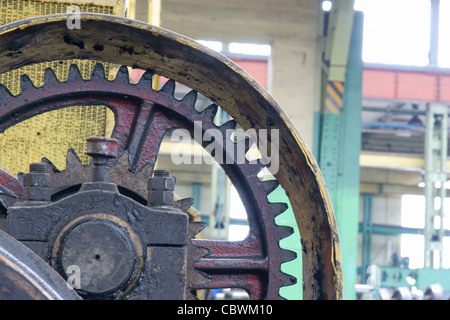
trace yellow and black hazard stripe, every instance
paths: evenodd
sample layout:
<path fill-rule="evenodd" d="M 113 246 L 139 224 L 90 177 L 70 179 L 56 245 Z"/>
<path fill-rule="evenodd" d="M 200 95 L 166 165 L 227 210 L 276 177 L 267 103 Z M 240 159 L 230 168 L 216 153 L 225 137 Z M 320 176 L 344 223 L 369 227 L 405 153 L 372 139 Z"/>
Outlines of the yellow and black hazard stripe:
<path fill-rule="evenodd" d="M 325 108 L 326 112 L 336 113 L 340 113 L 342 111 L 343 97 L 344 87 L 344 83 L 340 81 L 329 81 L 327 84 L 326 90 L 325 101 Z"/>

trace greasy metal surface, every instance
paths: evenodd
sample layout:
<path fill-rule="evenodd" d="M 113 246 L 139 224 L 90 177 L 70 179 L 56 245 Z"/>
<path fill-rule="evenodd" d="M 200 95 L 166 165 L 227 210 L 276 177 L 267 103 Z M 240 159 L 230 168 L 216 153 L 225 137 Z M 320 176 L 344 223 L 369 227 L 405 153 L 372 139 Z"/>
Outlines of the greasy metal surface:
<path fill-rule="evenodd" d="M 66 282 L 47 264 L 29 249 L 7 234 L 0 230 L 0 300 L 59 300 L 63 299 L 70 300 L 79 300 L 80 298 L 74 290 L 68 288 Z"/>
<path fill-rule="evenodd" d="M 66 279 L 70 278 L 74 268 L 79 269 L 76 291 L 86 299 L 184 299 L 186 295 L 186 268 L 189 230 L 187 214 L 173 206 L 173 200 L 170 206 L 151 205 L 154 210 L 149 210 L 138 203 L 119 194 L 117 185 L 107 181 L 107 160 L 116 154 L 117 140 L 91 136 L 88 140 L 88 152 L 93 158 L 93 182 L 84 182 L 78 192 L 53 202 L 30 198 L 19 200 L 8 209 L 8 230 L 11 235 L 31 247 Z M 41 182 L 37 174 L 45 175 L 45 184 L 50 190 L 50 176 L 45 163 L 31 163 L 29 173 L 23 175 L 24 186 L 30 185 L 39 188 L 35 182 Z M 102 179 L 98 179 L 98 167 L 103 167 Z M 167 175 L 166 171 L 159 171 L 156 178 Z M 148 248 L 146 258 L 142 247 Z M 11 274 L 5 270 L 1 271 L 6 275 Z M 174 188 L 175 181 L 169 185 Z"/>
<path fill-rule="evenodd" d="M 121 288 L 126 281 L 130 278 L 134 269 L 136 260 L 135 253 L 136 249 L 131 238 L 126 231 L 119 226 L 109 221 L 85 219 L 69 230 L 62 237 L 59 259 L 59 263 L 64 273 L 74 265 L 82 267 L 82 275 L 80 283 L 80 289 L 91 295 L 99 295 L 109 293 Z M 70 274 L 65 274 L 65 278 L 69 278 Z"/>
<path fill-rule="evenodd" d="M 151 257 L 145 256 L 146 250 L 156 250 L 161 247 L 175 251 L 181 248 L 187 252 L 188 230 L 188 215 L 176 209 L 162 212 L 142 205 L 113 191 L 92 189 L 84 191 L 83 186 L 80 191 L 55 202 L 34 204 L 19 202 L 9 208 L 9 234 L 32 248 L 38 255 L 67 278 L 67 271 L 69 266 L 78 266 L 81 279 L 78 293 L 87 299 L 155 299 L 156 297 L 169 299 L 173 297 L 173 292 L 166 290 L 157 292 L 153 290 L 155 278 L 160 282 L 174 277 L 165 266 L 176 265 L 185 267 L 186 256 L 169 257 L 165 260 L 160 257 L 156 266 L 152 264 Z M 183 279 L 178 292 L 185 294 L 185 269 L 183 274 L 178 270 L 176 279 Z M 161 270 L 155 276 L 153 269 Z M 144 263 L 145 258 L 148 262 Z"/>
<path fill-rule="evenodd" d="M 214 100 L 245 128 L 276 128 L 280 130 L 280 169 L 275 175 L 287 192 L 303 239 L 304 299 L 340 299 L 342 295 L 342 286 L 339 243 L 334 213 L 320 172 L 314 159 L 287 117 L 273 99 L 251 78 L 231 61 L 191 40 L 166 30 L 135 21 L 109 16 L 82 14 L 82 29 L 67 30 L 66 25 L 67 15 L 56 15 L 31 19 L 1 27 L 0 32 L 0 73 L 27 64 L 64 58 L 79 57 L 104 60 L 152 70 L 156 73 L 180 82 Z M 36 110 L 25 115 L 4 103 L 0 111 L 1 132 L 11 125 L 44 110 Z M 239 259 L 230 261 L 228 266 L 218 265 L 215 260 L 207 261 L 212 267 L 225 269 L 239 265 Z M 238 245 L 221 251 L 223 255 L 244 254 Z M 131 158 L 131 166 L 137 168 L 143 165 L 138 158 Z M 6 184 L 11 192 L 20 192 L 20 188 L 13 184 Z M 11 178 L 1 174 L 2 183 L 11 182 Z M 256 268 L 255 262 L 251 262 L 242 268 Z M 216 243 L 209 243 L 213 250 L 221 246 Z M 250 248 L 257 254 L 262 249 L 257 247 Z M 222 276 L 218 275 L 214 281 L 220 282 Z M 116 131 L 125 129 L 116 126 Z M 147 112 L 144 105 L 141 111 Z M 263 202 L 268 199 L 256 199 Z M 260 265 L 266 262 L 256 261 Z"/>

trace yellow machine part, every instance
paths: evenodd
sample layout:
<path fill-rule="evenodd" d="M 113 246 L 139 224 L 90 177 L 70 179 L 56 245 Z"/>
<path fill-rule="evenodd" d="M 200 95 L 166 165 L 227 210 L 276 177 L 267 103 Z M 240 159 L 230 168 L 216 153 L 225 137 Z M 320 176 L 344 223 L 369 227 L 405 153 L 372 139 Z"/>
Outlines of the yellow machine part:
<path fill-rule="evenodd" d="M 60 171 L 65 168 L 67 150 L 71 147 L 75 150 L 84 164 L 90 160 L 86 153 L 86 136 L 109 136 L 114 122 L 112 112 L 104 106 L 73 106 L 36 116 L 6 130 L 0 137 L 0 168 L 15 176 L 20 172 L 27 172 L 30 162 L 39 162 L 43 157 L 47 157 Z M 78 11 L 126 16 L 126 0 L 80 0 L 76 1 L 62 0 L 0 0 L 0 25 L 26 18 L 57 13 L 66 13 L 69 6 L 76 5 Z M 51 67 L 60 81 L 65 81 L 70 65 L 76 63 L 85 79 L 89 79 L 96 61 L 88 60 L 63 60 L 29 65 L 0 75 L 0 83 L 8 88 L 11 93 L 15 95 L 20 94 L 20 78 L 21 74 L 27 74 L 37 87 L 44 85 L 44 72 L 46 68 Z M 112 76 L 116 66 L 103 62 L 107 76 Z"/>

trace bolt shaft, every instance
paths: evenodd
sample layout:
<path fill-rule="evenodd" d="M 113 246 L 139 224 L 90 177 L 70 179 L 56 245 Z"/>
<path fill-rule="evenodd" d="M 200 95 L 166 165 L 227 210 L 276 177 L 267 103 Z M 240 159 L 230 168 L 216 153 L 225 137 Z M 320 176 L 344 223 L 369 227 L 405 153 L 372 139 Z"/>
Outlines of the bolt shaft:
<path fill-rule="evenodd" d="M 92 157 L 94 166 L 92 180 L 95 182 L 107 182 L 109 179 L 108 169 L 107 165 L 110 158 L 114 158 L 116 156 L 117 150 L 118 141 L 115 139 L 103 137 L 88 137 L 87 140 L 87 154 Z"/>

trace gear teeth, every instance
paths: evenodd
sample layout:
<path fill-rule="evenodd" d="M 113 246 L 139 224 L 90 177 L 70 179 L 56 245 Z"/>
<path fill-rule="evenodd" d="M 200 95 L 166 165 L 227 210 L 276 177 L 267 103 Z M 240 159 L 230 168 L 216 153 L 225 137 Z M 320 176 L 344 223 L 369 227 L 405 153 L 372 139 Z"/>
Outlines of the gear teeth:
<path fill-rule="evenodd" d="M 67 152 L 66 159 L 66 168 L 70 168 L 74 166 L 83 166 L 81 161 L 79 157 L 74 149 L 70 148 Z"/>
<path fill-rule="evenodd" d="M 255 175 L 259 174 L 261 170 L 262 170 L 265 168 L 265 164 L 262 163 L 262 159 L 260 158 L 257 159 L 247 160 L 246 161 L 253 169 Z M 266 182 L 265 180 L 264 182 Z"/>
<path fill-rule="evenodd" d="M 173 80 L 168 80 L 159 91 L 159 92 L 168 94 L 169 95 L 173 97 L 175 92 L 175 81 Z"/>
<path fill-rule="evenodd" d="M 196 300 L 198 299 L 191 291 L 192 286 L 196 285 L 200 285 L 209 282 L 212 278 L 207 274 L 194 268 L 193 267 L 193 272 L 189 272 L 187 275 L 186 282 L 188 284 L 186 288 L 186 298 L 190 300 Z M 198 260 L 207 256 L 211 254 L 212 250 L 201 246 L 195 245 L 193 241 L 191 240 L 188 249 L 189 265 L 193 266 Z M 202 222 L 189 222 L 189 229 L 190 239 L 194 239 L 193 238 L 206 227 L 206 223 Z"/>
<path fill-rule="evenodd" d="M 83 79 L 81 73 L 77 64 L 71 64 L 69 68 L 68 76 L 67 81 L 72 81 L 74 82 L 83 81 Z"/>
<path fill-rule="evenodd" d="M 117 158 L 115 165 L 109 170 L 112 171 L 112 172 L 116 170 L 116 167 L 118 172 L 129 172 L 130 168 L 130 162 L 131 164 L 129 152 L 125 151 L 124 150 Z"/>
<path fill-rule="evenodd" d="M 30 79 L 28 75 L 24 74 L 23 73 L 20 77 L 20 82 L 21 92 L 23 92 L 32 88 L 36 88 L 34 85 L 34 84 L 31 79 Z"/>
<path fill-rule="evenodd" d="M 52 173 L 57 173 L 61 171 L 57 169 L 57 168 L 52 162 L 52 161 L 47 158 L 43 157 L 45 158 L 42 158 L 41 162 L 45 164 L 47 169 L 47 172 Z"/>
<path fill-rule="evenodd" d="M 218 111 L 218 106 L 215 104 L 211 104 L 200 113 L 209 121 L 213 122 L 214 119 Z"/>
<path fill-rule="evenodd" d="M 199 233 L 206 227 L 206 223 L 202 222 L 190 222 L 189 227 L 189 232 L 192 238 Z M 210 250 L 205 248 L 206 251 Z"/>
<path fill-rule="evenodd" d="M 208 127 L 216 126 L 228 139 L 236 129 L 237 123 L 234 119 L 219 126 L 213 124 L 218 110 L 217 104 L 213 103 L 201 112 L 196 110 L 197 92 L 192 91 L 185 95 L 181 101 L 174 97 L 176 85 L 175 80 L 168 80 L 159 91 L 162 95 L 173 98 L 174 105 L 181 103 L 192 108 L 192 113 L 187 116 L 195 120 L 200 119 L 211 122 Z M 190 239 L 188 239 L 188 264 L 192 270 L 187 279 L 188 289 L 211 280 L 207 274 L 195 269 L 194 262 L 199 260 L 211 254 L 212 250 L 202 246 L 201 241 L 194 240 L 194 236 L 204 228 L 206 224 L 199 222 L 189 222 Z M 90 175 L 88 168 L 93 164 L 85 166 L 72 148 L 67 151 L 66 169 L 59 172 L 48 159 L 42 161 L 53 168 L 52 179 L 58 181 L 54 187 L 67 187 L 63 181 L 79 182 L 88 181 Z M 123 153 L 117 160 L 116 165 L 111 168 L 110 175 L 112 180 L 122 174 L 120 178 L 125 180 L 134 192 L 136 182 L 149 175 L 153 172 L 154 163 L 148 163 L 135 173 L 130 170 L 128 153 Z M 261 159 L 249 161 L 245 157 L 243 163 L 237 163 L 245 177 L 248 177 L 257 191 L 262 191 L 257 197 L 267 196 L 278 187 L 278 182 L 270 180 L 261 181 L 255 176 L 266 166 L 261 163 Z M 261 204 L 263 210 L 273 218 L 285 212 L 288 208 L 287 203 L 272 203 L 268 201 Z M 269 231 L 273 230 L 273 241 L 280 241 L 294 234 L 294 229 L 289 226 L 277 225 L 275 222 L 275 226 L 270 226 Z M 274 270 L 277 286 L 287 286 L 295 283 L 295 278 L 280 270 Z M 240 148 L 246 155 L 254 143 L 253 138 L 247 136 L 235 143 L 234 153 Z M 296 251 L 281 248 L 280 252 L 274 256 L 280 258 L 280 265 L 296 258 Z M 96 63 L 91 78 L 106 81 L 104 66 L 100 63 Z M 73 81 L 84 80 L 77 65 L 71 65 L 68 75 L 68 79 Z M 151 87 L 151 83 L 153 79 L 153 74 L 147 70 L 139 80 L 138 85 Z M 192 198 L 178 200 L 174 205 L 186 212 L 192 204 Z M 45 83 L 60 82 L 52 69 L 47 69 L 45 73 Z M 121 67 L 116 76 L 117 80 L 126 79 L 129 83 L 129 77 L 127 67 Z M 26 76 L 21 78 L 21 85 L 22 91 L 31 87 L 35 87 L 32 81 Z M 8 90 L 0 85 L 0 102 L 9 96 L 1 91 Z M 146 190 L 142 190 L 143 197 L 144 199 Z M 12 96 L 9 90 L 8 95 Z"/>
<path fill-rule="evenodd" d="M 1 84 L 0 85 L 0 104 L 3 104 L 4 101 L 14 96 L 8 89 L 8 88 Z"/>
<path fill-rule="evenodd" d="M 264 188 L 267 193 L 268 194 L 269 194 L 275 190 L 279 185 L 279 182 L 277 180 L 273 179 L 274 180 L 270 180 L 262 181 L 262 184 Z M 284 211 L 288 208 L 286 206 L 286 209 Z M 258 160 L 260 160 L 259 158 Z"/>
<path fill-rule="evenodd" d="M 127 66 L 121 66 L 118 71 L 116 75 L 115 80 L 119 80 L 117 81 L 128 83 L 129 81 L 129 74 Z"/>
<path fill-rule="evenodd" d="M 296 284 L 298 280 L 297 279 L 295 276 L 292 276 L 288 274 L 281 272 L 281 276 L 280 278 L 281 282 L 280 287 L 284 287 L 294 285 Z M 280 296 L 280 298 L 285 300 L 286 299 Z"/>
<path fill-rule="evenodd" d="M 142 176 L 145 177 L 146 180 L 151 177 L 153 176 L 154 167 L 155 165 L 154 161 L 149 161 L 142 167 L 141 167 L 137 173 L 138 176 Z"/>
<path fill-rule="evenodd" d="M 99 62 L 97 62 L 94 67 L 93 70 L 92 74 L 91 79 L 105 79 L 105 73 L 103 64 Z"/>
<path fill-rule="evenodd" d="M 153 73 L 151 70 L 147 69 L 144 73 L 139 80 L 138 85 L 139 85 L 147 87 L 151 89 L 153 89 Z"/>
<path fill-rule="evenodd" d="M 192 198 L 186 198 L 178 200 L 174 203 L 174 207 L 178 208 L 179 209 L 184 212 L 187 212 L 194 202 L 194 199 Z"/>
<path fill-rule="evenodd" d="M 193 109 L 197 100 L 197 92 L 193 90 L 192 90 L 184 96 L 180 103 L 181 104 L 185 104 L 189 107 Z"/>
<path fill-rule="evenodd" d="M 237 123 L 236 120 L 233 119 L 226 122 L 219 127 L 218 128 L 224 135 L 228 139 L 232 138 L 231 137 L 231 135 L 236 127 Z"/>
<path fill-rule="evenodd" d="M 46 70 L 44 72 L 44 84 L 47 85 L 51 85 L 59 82 L 53 69 L 51 68 L 46 68 Z"/>
<path fill-rule="evenodd" d="M 279 216 L 278 215 L 283 213 L 288 209 L 288 205 L 286 203 L 282 202 L 277 202 L 279 203 L 270 203 L 271 210 L 276 213 L 275 216 Z"/>
<path fill-rule="evenodd" d="M 189 281 L 192 287 L 192 285 L 197 285 L 208 282 L 210 279 L 209 275 L 203 272 L 196 269 L 195 270 L 195 271 L 191 273 L 191 274 Z M 190 255 L 199 257 L 203 255 L 204 256 L 209 254 L 209 252 L 207 252 L 205 248 L 197 247 L 193 246 Z"/>
<path fill-rule="evenodd" d="M 282 249 L 281 252 L 281 257 L 282 263 L 289 262 L 297 258 L 297 256 L 296 252 L 290 250 L 284 249 Z"/>

